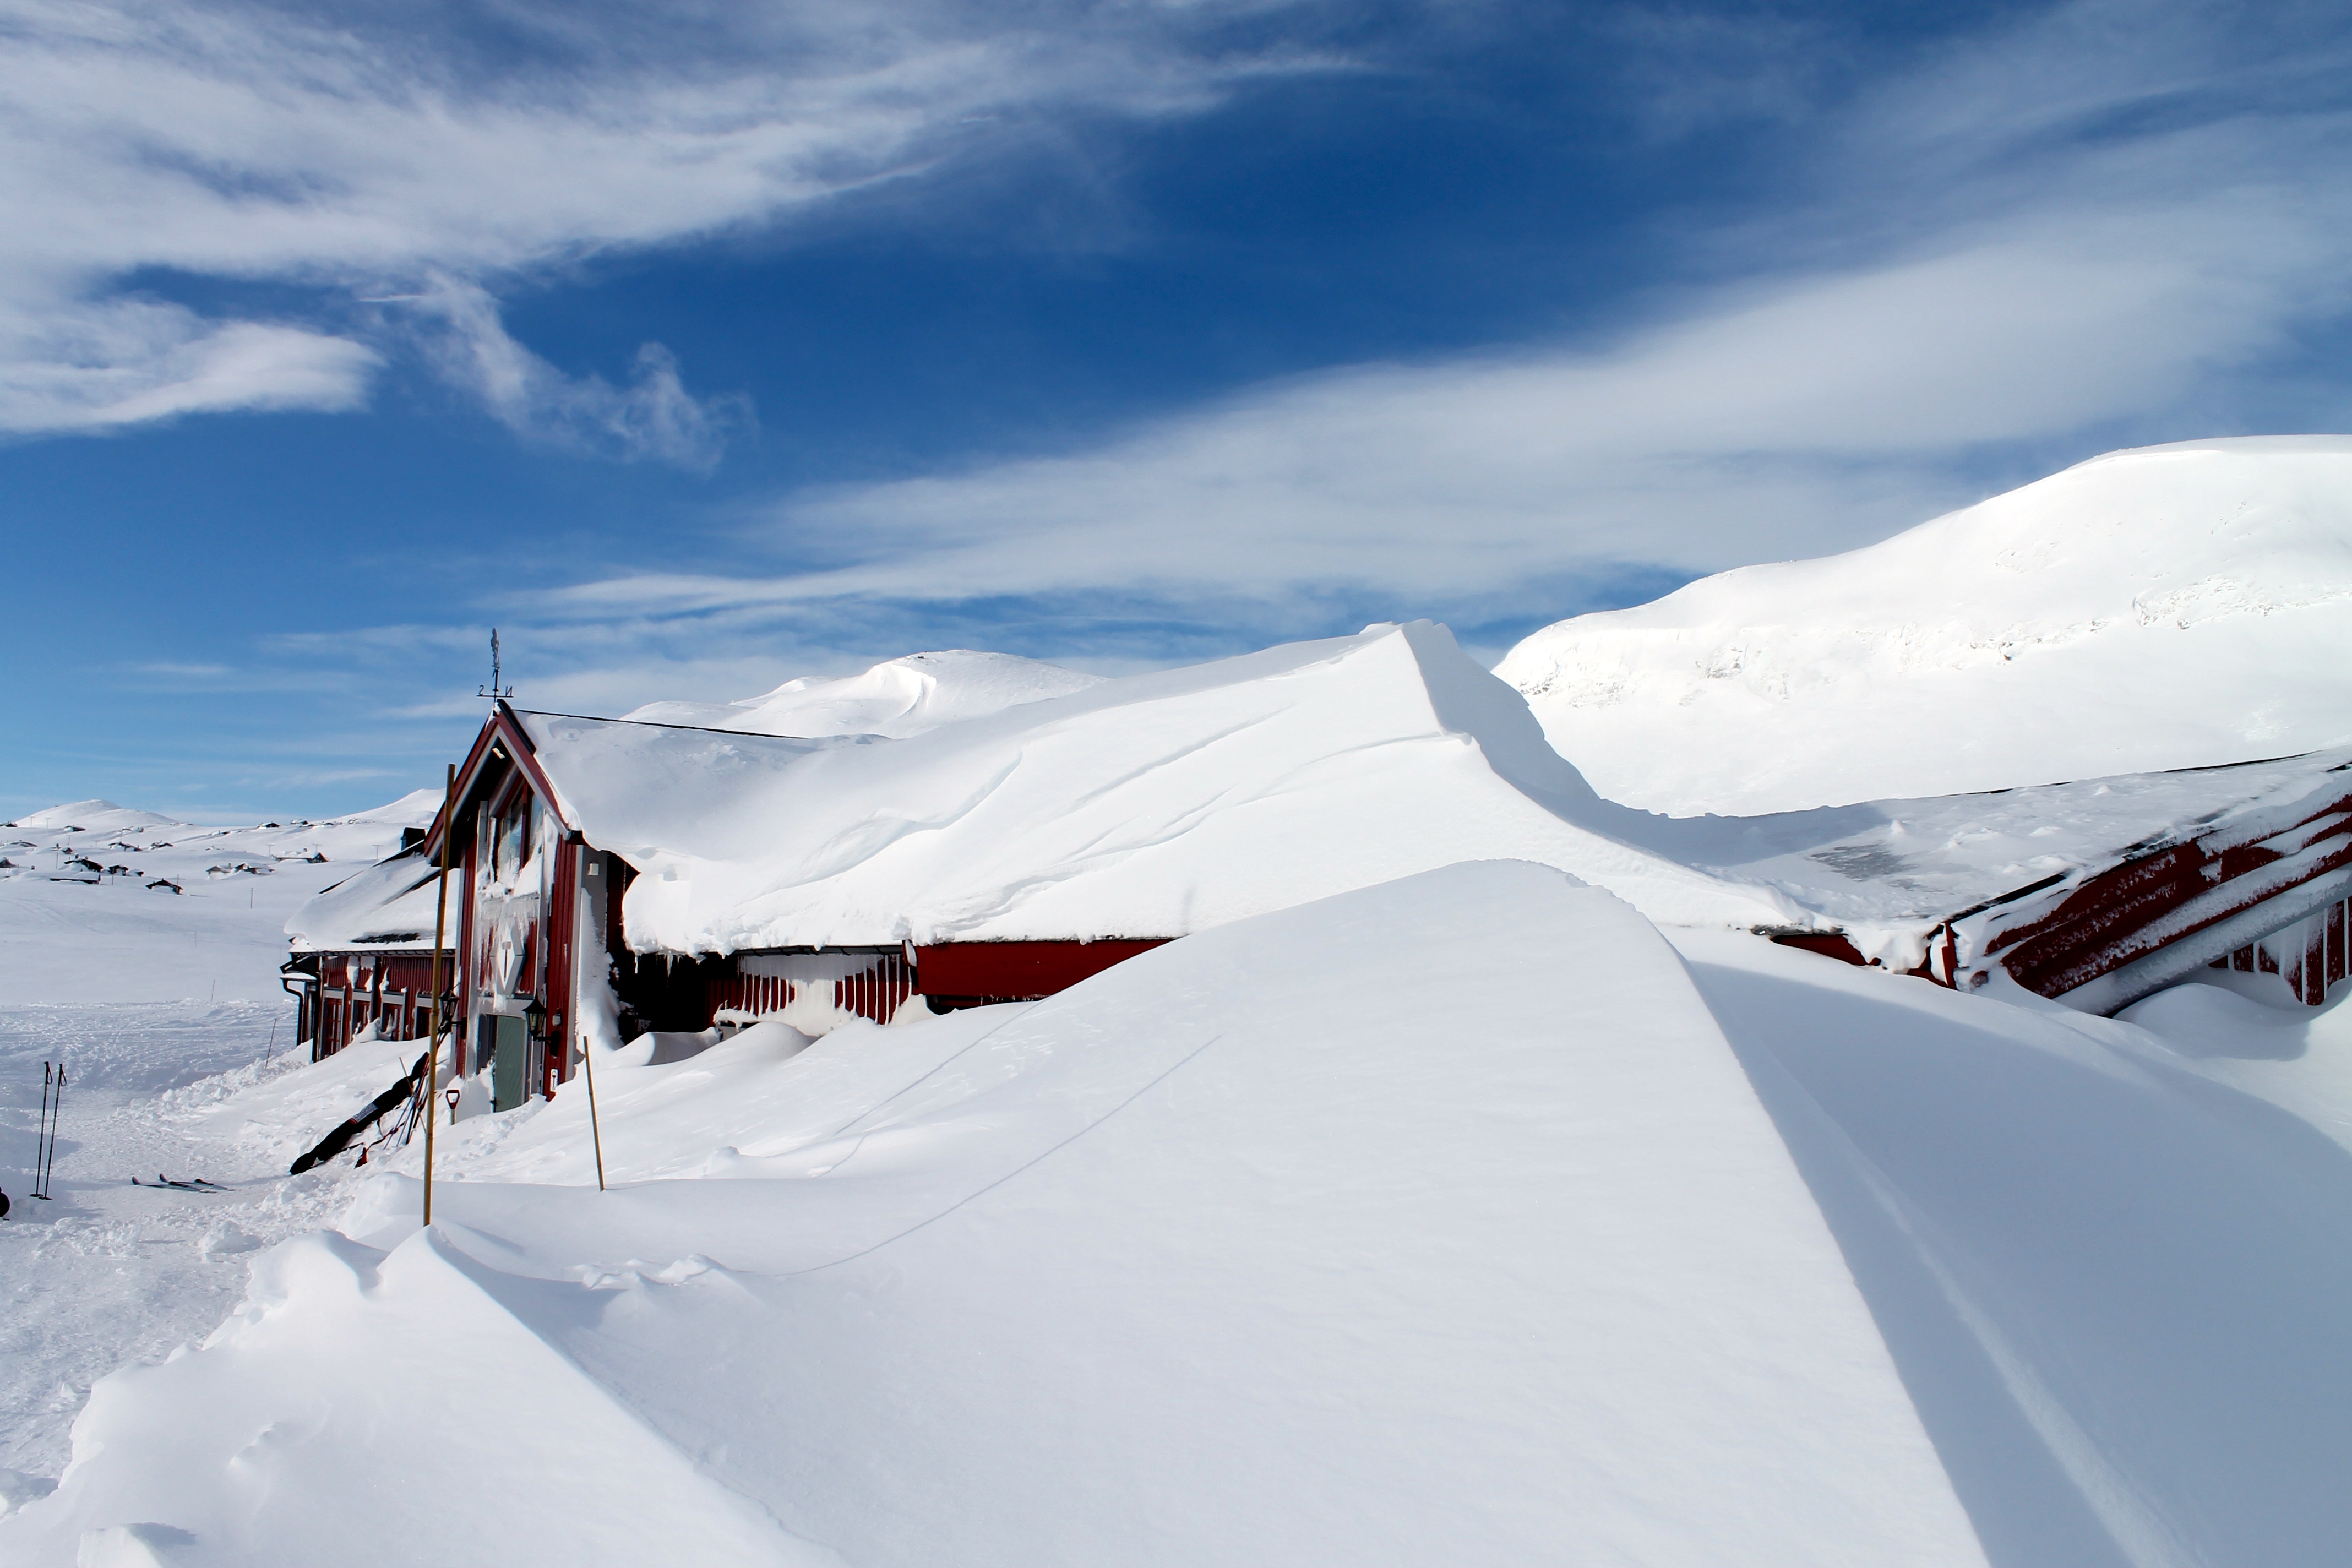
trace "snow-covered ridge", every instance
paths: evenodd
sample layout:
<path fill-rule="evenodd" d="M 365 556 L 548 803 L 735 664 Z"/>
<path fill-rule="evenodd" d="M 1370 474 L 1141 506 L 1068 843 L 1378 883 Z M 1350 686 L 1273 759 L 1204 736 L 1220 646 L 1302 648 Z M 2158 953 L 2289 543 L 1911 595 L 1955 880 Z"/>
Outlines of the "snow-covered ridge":
<path fill-rule="evenodd" d="M 2352 437 L 2314 436 L 2210 440 L 2112 453 L 1846 555 L 1727 571 L 1638 608 L 1576 617 L 1530 635 L 1496 668 L 1528 698 L 1548 733 L 1606 797 L 1656 810 L 1749 815 L 1875 798 L 1931 796 L 2277 757 L 2352 742 Z"/>
<path fill-rule="evenodd" d="M 626 719 L 772 735 L 807 737 L 859 734 L 905 737 L 944 724 L 991 714 L 1016 705 L 1071 694 L 1097 683 L 1102 678 L 1008 654 L 955 649 L 911 654 L 882 662 L 853 677 L 795 679 L 760 697 L 727 703 L 662 701 L 645 705 L 625 715 Z"/>

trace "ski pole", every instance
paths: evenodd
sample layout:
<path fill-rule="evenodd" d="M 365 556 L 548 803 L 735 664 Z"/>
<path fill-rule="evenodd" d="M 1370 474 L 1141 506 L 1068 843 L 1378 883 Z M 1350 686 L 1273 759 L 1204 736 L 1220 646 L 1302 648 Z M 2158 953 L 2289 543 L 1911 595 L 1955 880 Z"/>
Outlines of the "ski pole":
<path fill-rule="evenodd" d="M 45 1060 L 43 1064 L 43 1098 L 37 1132 L 36 1156 L 31 1197 L 46 1200 L 47 1194 L 42 1189 L 41 1172 L 45 1159 L 48 1134 L 49 1104 L 52 1076 L 52 1064 Z"/>
<path fill-rule="evenodd" d="M 61 1114 L 63 1094 L 67 1082 L 66 1066 L 61 1060 L 57 1066 L 57 1094 L 50 1119 L 48 1144 L 48 1160 L 43 1173 L 43 1195 L 45 1199 L 50 1197 L 58 1129 Z"/>

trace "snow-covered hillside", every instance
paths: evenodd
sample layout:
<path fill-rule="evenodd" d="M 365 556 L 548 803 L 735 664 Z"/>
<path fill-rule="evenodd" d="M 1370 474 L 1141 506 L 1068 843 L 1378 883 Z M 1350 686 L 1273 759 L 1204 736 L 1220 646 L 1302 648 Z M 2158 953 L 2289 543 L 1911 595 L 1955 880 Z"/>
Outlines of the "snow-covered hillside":
<path fill-rule="evenodd" d="M 57 805 L 32 813 L 5 826 L 22 830 L 65 833 L 94 833 L 186 826 L 176 819 L 156 813 L 122 807 L 109 800 L 90 799 Z"/>
<path fill-rule="evenodd" d="M 245 1261 L 254 1247 L 330 1217 L 317 1188 L 287 1188 L 279 1152 L 191 1139 L 176 1092 L 226 1072 L 245 1084 L 293 1067 L 294 1006 L 279 986 L 287 918 L 323 887 L 364 870 L 438 809 L 438 793 L 424 791 L 349 817 L 227 827 L 192 826 L 96 800 L 35 812 L 0 829 L 0 1186 L 16 1205 L 0 1237 L 0 1504 L 17 1469 L 53 1477 L 63 1457 L 65 1430 L 94 1379 L 130 1361 L 163 1354 L 213 1326 L 240 1295 Z M 54 1202 L 29 1197 L 46 1063 L 64 1063 L 70 1079 L 58 1126 Z M 187 1194 L 130 1185 L 162 1170 L 254 1183 L 236 1195 L 193 1205 Z M 323 1107 L 304 1103 L 302 1115 L 328 1121 L 349 1111 L 331 1089 Z"/>
<path fill-rule="evenodd" d="M 383 806 L 341 818 L 230 827 L 191 826 L 99 800 L 38 811 L 0 827 L 0 1006 L 278 999 L 278 966 L 286 958 L 285 921 L 312 896 L 398 849 L 404 831 L 426 826 L 441 805 L 438 791 L 421 789 Z"/>
<path fill-rule="evenodd" d="M 796 679 L 766 694 L 727 704 L 667 701 L 646 704 L 625 717 L 643 722 L 661 722 L 782 736 L 878 735 L 903 737 L 954 721 L 990 714 L 1013 706 L 1083 690 L 1101 678 L 1007 654 L 958 649 L 910 654 L 879 663 L 853 677 Z"/>
<path fill-rule="evenodd" d="M 1885 797 L 1928 796 L 2286 755 L 2352 740 L 2352 437 L 2220 439 L 2114 453 L 1846 555 L 1725 572 L 1639 608 L 1575 617 L 1529 636 L 1496 669 L 1527 694 L 1552 741 L 1606 797 L 1659 811 L 1748 815 Z"/>

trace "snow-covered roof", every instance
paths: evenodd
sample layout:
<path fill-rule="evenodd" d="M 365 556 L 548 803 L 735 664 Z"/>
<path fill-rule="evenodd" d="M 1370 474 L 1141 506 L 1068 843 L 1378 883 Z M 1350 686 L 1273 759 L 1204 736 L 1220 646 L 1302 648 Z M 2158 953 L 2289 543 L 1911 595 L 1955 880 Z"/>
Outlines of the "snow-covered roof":
<path fill-rule="evenodd" d="M 335 952 L 359 949 L 387 952 L 432 950 L 436 910 L 436 865 L 425 858 L 420 846 L 367 867 L 310 899 L 286 923 L 293 952 Z M 450 879 L 453 899 L 457 896 L 461 879 L 454 869 Z M 448 929 L 454 930 L 457 905 L 451 902 Z M 445 930 L 444 946 L 452 940 Z"/>
<path fill-rule="evenodd" d="M 1747 567 L 1701 580 L 1647 605 L 1569 619 L 1528 637 L 1496 669 L 1528 697 L 1555 742 L 1608 797 L 1662 811 L 1752 814 L 1887 797 L 1920 797 L 2228 763 L 2352 743 L 2352 669 L 2340 656 L 2352 638 L 2352 437 L 2315 436 L 2202 441 L 2113 453 L 1860 550 L 1824 559 Z"/>
<path fill-rule="evenodd" d="M 862 734 L 905 737 L 944 724 L 991 714 L 1019 704 L 1067 695 L 1097 684 L 1102 678 L 1008 654 L 957 649 L 911 654 L 882 662 L 853 677 L 795 679 L 760 697 L 727 703 L 663 701 L 644 705 L 625 718 L 744 732 L 803 737 Z"/>
<path fill-rule="evenodd" d="M 2352 749 L 2224 767 L 2116 776 L 2016 790 L 1871 803 L 1752 817 L 1664 817 L 1601 799 L 1548 743 L 1524 701 L 1461 653 L 1444 628 L 1420 623 L 1121 680 L 892 740 L 872 735 L 797 738 L 530 712 L 512 713 L 567 825 L 641 871 L 624 904 L 628 942 L 638 950 L 688 952 L 914 942 L 1170 937 L 1459 860 L 1510 857 L 1557 866 L 1615 892 L 1664 924 L 1843 929 L 1864 953 L 1908 969 L 1938 923 L 2040 882 L 2047 901 L 2130 853 L 2179 840 L 2245 813 L 2276 812 L 2322 787 Z M 299 949 L 429 946 L 434 899 L 430 867 L 414 854 L 372 868 L 318 898 L 289 925 Z"/>
<path fill-rule="evenodd" d="M 2126 858 L 2244 822 L 2269 821 L 2318 794 L 2343 795 L 2340 771 L 2352 767 L 2352 747 L 2297 756 L 2221 767 L 2124 775 L 2024 789 L 1867 804 L 1751 818 L 1661 819 L 1652 845 L 1725 879 L 1764 885 L 1845 930 L 1862 952 L 1906 969 L 1917 963 L 1929 929 L 1953 917 L 2043 882 L 2013 913 L 2056 903 L 2084 879 Z"/>
<path fill-rule="evenodd" d="M 1622 896 L 1654 919 L 1678 923 L 1748 925 L 1804 918 L 1769 888 L 1732 885 L 1618 836 L 1651 820 L 1601 800 L 1549 745 L 1522 700 L 1462 653 L 1444 627 L 1419 623 L 1114 681 L 898 740 L 770 738 L 624 721 L 519 713 L 567 822 L 640 870 L 625 903 L 628 942 L 640 951 L 698 952 L 912 942 L 1170 937 L 1461 860 L 1510 857 L 1557 866 Z"/>

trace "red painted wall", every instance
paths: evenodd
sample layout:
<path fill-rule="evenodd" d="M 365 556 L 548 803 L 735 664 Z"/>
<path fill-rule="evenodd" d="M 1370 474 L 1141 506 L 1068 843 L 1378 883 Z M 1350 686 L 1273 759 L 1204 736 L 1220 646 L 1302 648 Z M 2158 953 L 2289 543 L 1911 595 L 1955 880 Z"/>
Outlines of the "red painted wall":
<path fill-rule="evenodd" d="M 1092 942 L 990 942 L 916 946 L 917 988 L 925 995 L 960 1003 L 985 1000 L 1024 1000 L 1051 995 L 1170 939 L 1104 939 Z"/>
<path fill-rule="evenodd" d="M 1985 947 L 2026 988 L 2053 997 L 2312 879 L 2352 864 L 2352 796 L 2345 796 L 2287 829 L 2250 843 L 2227 829 L 2126 861 L 2084 881 L 2046 915 L 1995 934 Z M 2252 890 L 2233 898 L 2231 885 L 2299 852 L 2310 857 L 2290 881 L 2264 878 L 2244 884 Z"/>

